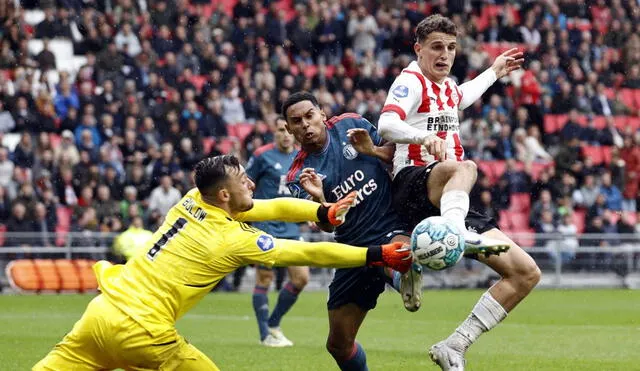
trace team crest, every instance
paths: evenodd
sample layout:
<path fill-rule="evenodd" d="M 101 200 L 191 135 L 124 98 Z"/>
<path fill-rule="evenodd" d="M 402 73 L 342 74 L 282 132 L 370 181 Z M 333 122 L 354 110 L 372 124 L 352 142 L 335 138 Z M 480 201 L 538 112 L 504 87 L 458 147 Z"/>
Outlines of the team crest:
<path fill-rule="evenodd" d="M 271 236 L 267 235 L 262 235 L 258 237 L 257 242 L 256 242 L 258 247 L 263 251 L 268 251 L 272 249 L 275 245 L 273 240 Z"/>
<path fill-rule="evenodd" d="M 281 170 L 282 168 L 281 164 L 280 163 L 276 163 L 274 166 L 275 169 L 277 170 Z"/>
<path fill-rule="evenodd" d="M 351 144 L 347 144 L 347 145 L 343 147 L 343 154 L 346 159 L 351 160 L 355 159 L 358 155 L 358 153 L 355 149 Z"/>
<path fill-rule="evenodd" d="M 300 198 L 301 192 L 301 187 L 297 184 L 293 183 L 289 183 L 288 185 L 289 191 L 290 191 L 292 196 L 296 198 Z"/>
<path fill-rule="evenodd" d="M 408 96 L 408 91 L 409 93 L 408 87 L 403 85 L 398 85 L 392 90 L 392 94 L 397 97 L 400 98 L 404 98 Z"/>

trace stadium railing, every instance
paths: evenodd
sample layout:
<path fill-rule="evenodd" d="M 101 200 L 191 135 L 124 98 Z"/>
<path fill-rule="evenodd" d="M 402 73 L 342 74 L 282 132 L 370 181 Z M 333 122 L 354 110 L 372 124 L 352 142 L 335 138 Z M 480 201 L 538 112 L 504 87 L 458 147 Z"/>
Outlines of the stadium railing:
<path fill-rule="evenodd" d="M 640 287 L 640 234 L 582 234 L 569 236 L 557 233 L 542 234 L 520 233 L 508 233 L 514 241 L 531 241 L 530 247 L 523 247 L 536 261 L 543 273 L 541 287 Z M 90 261 L 104 259 L 113 260 L 115 256 L 112 251 L 113 242 L 117 234 L 97 232 L 74 232 L 64 233 L 64 246 L 56 246 L 55 241 L 61 237 L 53 233 L 27 233 L 5 232 L 0 250 L 0 287 L 8 287 L 8 279 L 4 274 L 6 265 L 15 260 L 23 259 L 81 260 Z M 471 259 L 464 259 L 455 268 L 440 272 L 428 271 L 425 275 L 425 287 L 479 287 L 489 284 L 499 277 L 489 268 Z M 324 269 L 312 269 L 311 287 L 325 288 L 330 279 L 331 272 Z M 332 241 L 332 234 L 308 231 L 303 233 L 303 238 L 307 241 Z M 242 289 L 248 289 L 254 282 L 246 277 Z M 46 240 L 49 246 L 42 244 Z"/>

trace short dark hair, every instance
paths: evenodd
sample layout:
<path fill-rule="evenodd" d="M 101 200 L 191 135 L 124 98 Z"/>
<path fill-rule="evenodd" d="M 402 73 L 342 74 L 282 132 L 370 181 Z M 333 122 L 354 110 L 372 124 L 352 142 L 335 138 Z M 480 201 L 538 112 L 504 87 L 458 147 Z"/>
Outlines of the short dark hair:
<path fill-rule="evenodd" d="M 219 156 L 209 157 L 202 160 L 197 163 L 194 168 L 195 174 L 195 182 L 196 186 L 202 194 L 208 195 L 227 178 L 227 167 L 238 170 L 240 169 L 240 164 L 238 159 L 232 155 L 221 155 Z"/>
<path fill-rule="evenodd" d="M 439 32 L 444 33 L 450 35 L 457 36 L 457 28 L 455 24 L 448 18 L 438 14 L 434 14 L 424 19 L 420 22 L 416 28 L 416 39 L 419 44 L 426 40 L 429 35 L 434 32 Z"/>
<path fill-rule="evenodd" d="M 287 111 L 289 107 L 303 101 L 309 101 L 316 107 L 320 107 L 318 101 L 314 95 L 306 91 L 300 91 L 289 95 L 287 99 L 283 102 L 281 113 L 286 122 L 287 120 Z"/>

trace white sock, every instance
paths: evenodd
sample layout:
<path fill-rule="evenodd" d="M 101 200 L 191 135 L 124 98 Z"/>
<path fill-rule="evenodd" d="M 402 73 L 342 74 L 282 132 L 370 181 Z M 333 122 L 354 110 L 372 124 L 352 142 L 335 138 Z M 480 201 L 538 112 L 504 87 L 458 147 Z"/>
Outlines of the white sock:
<path fill-rule="evenodd" d="M 465 219 L 469 210 L 469 194 L 460 190 L 452 190 L 454 191 L 449 191 L 443 194 L 440 201 L 440 206 L 441 216 L 451 220 L 459 229 L 461 234 L 467 230 L 466 228 Z"/>
<path fill-rule="evenodd" d="M 455 331 L 447 340 L 448 345 L 455 349 L 464 353 L 470 345 L 474 343 L 482 333 L 490 330 L 503 320 L 508 315 L 505 310 L 491 295 L 487 290 L 482 296 L 473 309 L 469 316 Z"/>

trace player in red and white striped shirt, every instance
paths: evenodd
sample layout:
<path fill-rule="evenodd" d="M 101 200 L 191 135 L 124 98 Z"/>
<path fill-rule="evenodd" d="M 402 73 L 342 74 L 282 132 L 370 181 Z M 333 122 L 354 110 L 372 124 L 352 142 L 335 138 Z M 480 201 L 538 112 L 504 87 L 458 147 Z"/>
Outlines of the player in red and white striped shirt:
<path fill-rule="evenodd" d="M 465 234 L 466 240 L 477 238 L 477 243 L 490 244 L 497 240 L 511 246 L 506 254 L 477 257 L 502 276 L 501 280 L 483 295 L 466 320 L 445 340 L 431 347 L 430 356 L 444 370 L 464 370 L 464 355 L 469 346 L 483 333 L 497 325 L 535 287 L 540 277 L 540 271 L 533 259 L 497 228 L 494 220 L 469 209 L 469 193 L 475 182 L 477 171 L 474 162 L 464 160 L 464 152 L 459 135 L 458 110 L 468 107 L 484 93 L 496 80 L 521 67 L 524 55 L 516 49 L 509 50 L 498 57 L 492 66 L 474 79 L 459 86 L 448 76 L 455 59 L 457 30 L 452 20 L 435 14 L 423 20 L 417 27 L 414 47 L 417 57 L 396 79 L 391 87 L 379 121 L 379 132 L 383 138 L 396 143 L 396 152 L 394 158 L 394 204 L 400 216 L 414 226 L 426 217 L 439 214 L 453 221 Z"/>

